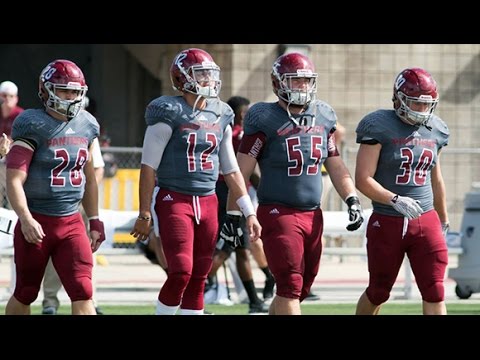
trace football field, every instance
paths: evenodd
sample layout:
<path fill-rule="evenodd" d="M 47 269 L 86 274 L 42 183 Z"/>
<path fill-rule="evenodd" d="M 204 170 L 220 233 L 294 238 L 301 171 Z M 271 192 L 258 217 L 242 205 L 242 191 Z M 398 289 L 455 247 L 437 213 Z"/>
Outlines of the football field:
<path fill-rule="evenodd" d="M 329 304 L 310 304 L 302 305 L 302 313 L 305 315 L 353 315 L 355 312 L 355 303 Z M 155 310 L 154 305 L 105 305 L 101 307 L 105 315 L 153 315 Z M 399 303 L 385 304 L 382 308 L 381 315 L 422 315 L 421 302 L 417 303 Z M 206 310 L 216 315 L 248 315 L 248 305 L 243 304 L 230 306 L 218 305 L 207 305 Z M 449 315 L 480 315 L 480 304 L 472 303 L 457 303 L 447 304 L 447 308 Z M 64 305 L 59 308 L 59 315 L 70 315 L 70 307 Z M 32 315 L 41 315 L 41 306 L 32 306 Z M 0 313 L 4 314 L 5 306 L 0 306 Z"/>

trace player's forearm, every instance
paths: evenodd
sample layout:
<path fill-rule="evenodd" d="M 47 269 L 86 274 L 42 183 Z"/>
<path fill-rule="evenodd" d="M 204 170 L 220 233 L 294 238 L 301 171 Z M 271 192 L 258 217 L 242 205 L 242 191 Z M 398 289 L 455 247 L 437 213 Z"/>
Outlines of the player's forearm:
<path fill-rule="evenodd" d="M 226 182 L 229 189 L 229 193 L 227 203 L 227 210 L 239 210 L 238 206 L 235 201 L 242 196 L 247 194 L 245 183 L 245 181 L 241 173 L 239 171 L 224 175 L 225 182 Z"/>
<path fill-rule="evenodd" d="M 372 177 L 366 177 L 362 178 L 356 177 L 356 186 L 358 190 L 373 201 L 384 204 L 389 205 L 391 204 L 390 201 L 396 194 L 388 190 L 381 185 Z"/>
<path fill-rule="evenodd" d="M 85 188 L 85 192 L 82 200 L 82 204 L 86 214 L 88 218 L 99 215 L 98 198 L 98 188 L 95 177 L 94 178 L 86 182 Z"/>
<path fill-rule="evenodd" d="M 432 188 L 434 199 L 434 207 L 438 214 L 441 222 L 449 222 L 447 210 L 446 199 L 446 192 L 445 185 L 442 178 L 436 181 L 432 181 Z"/>
<path fill-rule="evenodd" d="M 150 209 L 154 187 L 155 187 L 155 170 L 148 165 L 142 164 L 141 167 L 139 185 L 139 199 L 140 203 L 139 208 L 139 214 L 142 216 L 151 217 L 151 213 Z"/>
<path fill-rule="evenodd" d="M 343 161 L 340 157 L 337 157 L 329 159 L 327 171 L 338 194 L 340 195 L 342 199 L 345 199 L 348 195 L 356 193 L 356 189 L 352 178 L 348 170 Z"/>
<path fill-rule="evenodd" d="M 21 222 L 26 219 L 32 218 L 28 205 L 24 189 L 22 180 L 18 178 L 10 179 L 9 180 L 7 176 L 7 195 L 13 210 L 14 210 Z"/>

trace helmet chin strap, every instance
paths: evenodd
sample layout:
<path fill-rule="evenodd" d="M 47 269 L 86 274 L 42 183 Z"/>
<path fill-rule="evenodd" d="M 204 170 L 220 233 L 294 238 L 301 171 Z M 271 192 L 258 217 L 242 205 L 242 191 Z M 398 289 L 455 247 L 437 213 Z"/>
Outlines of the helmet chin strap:
<path fill-rule="evenodd" d="M 291 103 L 289 101 L 287 104 L 287 108 L 286 110 L 290 120 L 297 126 L 299 126 L 300 125 L 298 121 L 294 118 L 290 111 L 290 107 Z"/>
<path fill-rule="evenodd" d="M 198 102 L 202 96 L 203 95 L 198 95 L 194 103 L 193 107 L 192 116 L 195 117 L 196 117 L 201 110 L 202 109 L 197 109 L 196 111 L 196 107 L 198 103 Z M 221 113 L 221 102 L 220 102 L 217 97 L 217 106 L 216 119 L 214 122 L 214 124 L 218 122 L 220 119 L 222 114 Z"/>
<path fill-rule="evenodd" d="M 287 102 L 287 108 L 286 110 L 290 120 L 297 126 L 300 126 L 300 124 L 291 113 L 290 110 L 291 102 Z M 309 103 L 302 105 L 302 110 L 308 109 Z M 315 115 L 312 119 L 312 123 L 311 126 L 314 126 L 315 120 Z"/>
<path fill-rule="evenodd" d="M 82 99 L 78 99 L 80 100 L 71 101 L 73 102 L 68 106 L 66 113 L 67 121 L 69 121 L 75 117 L 76 115 L 75 116 L 71 116 L 69 115 L 70 113 L 70 107 L 73 106 L 82 101 Z"/>
<path fill-rule="evenodd" d="M 198 94 L 196 99 L 194 103 L 193 108 L 192 114 L 195 118 L 196 115 L 196 111 L 197 113 L 196 107 L 198 103 L 202 96 L 202 95 Z M 200 109 L 197 110 L 200 111 Z"/>

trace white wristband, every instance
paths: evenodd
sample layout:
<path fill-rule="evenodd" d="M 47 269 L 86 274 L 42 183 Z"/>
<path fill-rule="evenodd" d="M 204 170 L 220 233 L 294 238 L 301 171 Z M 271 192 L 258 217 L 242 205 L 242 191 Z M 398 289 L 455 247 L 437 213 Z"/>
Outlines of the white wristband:
<path fill-rule="evenodd" d="M 244 195 L 242 196 L 236 200 L 236 202 L 245 217 L 246 218 L 251 215 L 256 215 L 256 213 L 249 195 Z"/>
<path fill-rule="evenodd" d="M 89 222 L 91 220 L 99 219 L 99 216 L 90 216 L 92 217 L 88 217 Z"/>
<path fill-rule="evenodd" d="M 345 203 L 347 199 L 353 196 L 358 197 L 358 194 L 354 192 L 350 193 L 345 197 L 344 201 Z"/>

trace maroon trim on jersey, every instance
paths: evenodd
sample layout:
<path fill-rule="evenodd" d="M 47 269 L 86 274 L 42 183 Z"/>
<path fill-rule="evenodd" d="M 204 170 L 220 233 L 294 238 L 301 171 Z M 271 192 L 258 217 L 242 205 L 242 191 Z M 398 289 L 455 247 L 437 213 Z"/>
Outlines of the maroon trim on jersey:
<path fill-rule="evenodd" d="M 266 135 L 262 132 L 258 132 L 250 135 L 244 135 L 241 142 L 239 147 L 238 152 L 250 155 L 251 156 L 256 159 L 260 158 L 266 143 Z"/>
<path fill-rule="evenodd" d="M 327 141 L 327 145 L 328 157 L 340 156 L 338 155 L 340 155 L 337 148 L 336 143 L 335 136 L 333 132 L 331 132 L 328 134 Z"/>
<path fill-rule="evenodd" d="M 7 169 L 17 169 L 23 171 L 27 173 L 32 159 L 34 154 L 34 151 L 19 145 L 14 145 L 8 154 L 6 162 Z"/>

